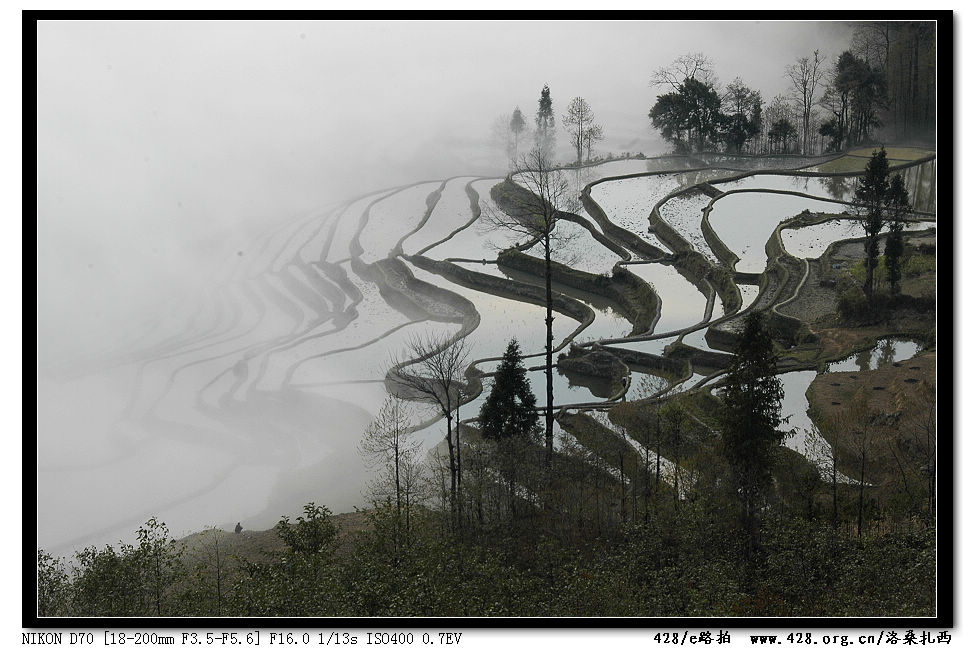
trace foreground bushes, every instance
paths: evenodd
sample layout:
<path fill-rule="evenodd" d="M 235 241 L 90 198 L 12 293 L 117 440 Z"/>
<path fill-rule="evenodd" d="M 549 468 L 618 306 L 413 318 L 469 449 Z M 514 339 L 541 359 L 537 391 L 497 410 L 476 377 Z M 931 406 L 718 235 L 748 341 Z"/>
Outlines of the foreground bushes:
<path fill-rule="evenodd" d="M 621 527 L 611 536 L 573 543 L 547 535 L 519 531 L 457 534 L 443 533 L 435 513 L 418 514 L 409 534 L 395 533 L 396 513 L 389 507 L 373 512 L 371 529 L 359 535 L 350 551 L 336 553 L 334 526 L 319 506 L 298 525 L 278 525 L 289 547 L 261 561 L 243 561 L 219 591 L 214 582 L 171 561 L 162 577 L 171 581 L 157 602 L 141 577 L 115 564 L 96 561 L 81 566 L 72 580 L 45 554 L 38 559 L 43 614 L 93 615 L 366 616 L 650 615 L 654 616 L 769 615 L 934 615 L 935 540 L 933 530 L 892 533 L 856 540 L 821 522 L 780 517 L 768 519 L 763 528 L 763 551 L 753 564 L 744 564 L 733 521 L 722 518 L 720 508 L 688 503 L 677 512 L 663 512 L 646 523 Z M 95 578 L 111 585 L 93 592 L 89 585 Z"/>

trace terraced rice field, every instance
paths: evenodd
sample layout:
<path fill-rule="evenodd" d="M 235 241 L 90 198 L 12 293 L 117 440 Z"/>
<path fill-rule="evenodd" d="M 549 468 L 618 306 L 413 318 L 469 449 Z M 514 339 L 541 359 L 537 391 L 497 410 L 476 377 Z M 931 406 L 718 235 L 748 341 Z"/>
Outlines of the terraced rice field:
<path fill-rule="evenodd" d="M 700 191 L 694 191 L 674 196 L 659 206 L 659 213 L 662 219 L 692 245 L 695 250 L 705 256 L 711 262 L 717 265 L 719 261 L 712 249 L 705 239 L 701 226 L 703 211 L 711 201 L 711 197 Z"/>
<path fill-rule="evenodd" d="M 38 472 L 63 471 L 64 497 L 43 507 L 78 532 L 64 547 L 119 535 L 115 530 L 146 518 L 118 516 L 120 495 L 111 489 L 122 479 L 141 488 L 140 498 L 175 529 L 198 529 L 226 516 L 258 519 L 276 503 L 303 504 L 308 488 L 327 493 L 332 510 L 349 510 L 359 502 L 368 473 L 354 447 L 386 396 L 383 380 L 394 357 L 401 360 L 410 335 L 467 333 L 468 364 L 491 372 L 512 336 L 520 341 L 537 403 L 544 403 L 545 309 L 523 296 L 541 290 L 542 278 L 503 272 L 495 263 L 500 250 L 529 241 L 491 223 L 498 210 L 489 192 L 502 179 L 465 176 L 385 190 L 337 204 L 267 230 L 218 266 L 217 284 L 170 305 L 158 322 L 134 328 L 131 335 L 92 357 L 88 371 L 68 374 L 44 388 L 61 395 L 62 409 L 38 413 L 45 426 L 66 426 L 78 418 L 70 415 L 92 399 L 112 403 L 85 425 L 92 433 L 55 447 L 38 437 Z M 563 172 L 576 193 L 590 185 L 591 195 L 612 222 L 667 252 L 673 252 L 649 230 L 651 210 L 670 193 L 705 181 L 721 188 L 783 189 L 822 197 L 851 196 L 848 179 L 760 175 L 726 184 L 717 181 L 753 168 L 793 168 L 811 162 L 791 157 L 750 160 L 732 156 L 672 157 L 621 160 Z M 838 213 L 846 206 L 813 198 L 761 192 L 727 194 L 715 201 L 709 219 L 719 238 L 740 258 L 737 271 L 761 272 L 766 266 L 765 243 L 779 222 L 804 210 Z M 625 266 L 652 287 L 661 305 L 651 340 L 618 342 L 613 346 L 661 355 L 683 330 L 723 316 L 720 299 L 708 315 L 702 277 L 683 276 L 673 264 L 658 262 Z M 555 285 L 576 316 L 554 313 L 554 345 L 623 339 L 633 325 L 607 297 Z M 554 259 L 586 273 L 607 275 L 623 258 L 577 223 L 558 223 Z M 659 216 L 714 265 L 719 264 L 701 232 L 702 211 L 712 200 L 700 190 L 661 203 Z M 832 222 L 782 234 L 786 250 L 797 257 L 817 256 L 830 242 L 858 234 L 853 224 Z M 555 403 L 575 411 L 605 400 L 555 370 Z M 494 279 L 473 288 L 402 259 L 401 255 L 447 262 Z M 935 207 L 936 166 L 932 163 L 907 176 L 917 203 Z M 800 371 L 785 378 L 793 426 L 801 422 L 807 374 Z M 443 439 L 443 421 L 433 421 L 419 433 L 429 448 Z M 489 377 L 480 396 L 461 408 L 461 419 L 474 419 L 492 384 Z M 683 337 L 686 345 L 707 349 L 703 326 Z M 740 283 L 744 309 L 758 297 L 758 287 Z M 663 173 L 599 182 L 603 178 L 649 172 Z M 578 318 L 589 308 L 595 319 L 583 328 Z M 581 208 L 577 213 L 599 232 L 602 228 Z M 700 372 L 677 389 L 689 389 L 705 375 Z M 57 551 L 58 543 L 47 542 L 42 520 L 40 542 Z M 314 476 L 296 486 L 295 471 Z M 454 293 L 458 302 L 424 285 Z M 84 498 L 72 489 L 84 482 Z M 540 256 L 538 244 L 526 254 Z"/>
<path fill-rule="evenodd" d="M 754 273 L 763 271 L 767 263 L 765 244 L 778 223 L 795 216 L 806 210 L 816 213 L 841 213 L 848 207 L 842 204 L 787 194 L 780 194 L 757 191 L 725 194 L 714 201 L 709 217 L 712 228 L 730 250 L 739 257 L 735 270 Z"/>
<path fill-rule="evenodd" d="M 588 273 L 609 275 L 617 262 L 623 260 L 621 256 L 594 239 L 590 232 L 576 223 L 562 220 L 558 222 L 552 232 L 552 238 L 555 243 L 551 252 L 552 260 Z M 544 258 L 544 246 L 540 241 L 524 252 L 538 258 Z"/>
<path fill-rule="evenodd" d="M 590 194 L 593 200 L 599 204 L 610 221 L 619 226 L 642 235 L 649 229 L 649 215 L 656 203 L 672 192 L 681 187 L 680 174 L 659 174 L 654 175 L 601 182 L 593 186 Z"/>

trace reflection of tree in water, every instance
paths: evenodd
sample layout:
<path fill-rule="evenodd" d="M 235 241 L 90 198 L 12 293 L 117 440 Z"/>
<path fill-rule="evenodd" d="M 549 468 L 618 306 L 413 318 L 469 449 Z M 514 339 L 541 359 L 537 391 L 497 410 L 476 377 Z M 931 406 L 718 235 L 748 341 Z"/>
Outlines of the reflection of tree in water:
<path fill-rule="evenodd" d="M 936 161 L 932 161 L 907 169 L 903 172 L 905 182 L 910 194 L 911 203 L 915 209 L 923 211 L 934 211 L 936 203 Z"/>
<path fill-rule="evenodd" d="M 733 173 L 725 170 L 715 169 L 703 169 L 694 171 L 687 171 L 677 174 L 678 188 L 682 189 L 702 183 L 706 182 L 710 182 L 724 178 Z"/>
<path fill-rule="evenodd" d="M 854 178 L 835 176 L 834 177 L 820 178 L 820 183 L 833 199 L 844 200 L 849 194 L 851 190 L 852 184 L 847 184 L 853 182 Z"/>
<path fill-rule="evenodd" d="M 791 179 L 793 184 L 794 190 L 803 193 L 809 193 L 809 188 L 810 178 L 799 176 L 792 176 Z"/>
<path fill-rule="evenodd" d="M 856 355 L 856 364 L 860 371 L 868 371 L 870 368 L 870 362 L 872 353 L 869 349 L 861 352 Z"/>
<path fill-rule="evenodd" d="M 895 350 L 894 341 L 888 338 L 881 341 L 881 342 L 878 346 L 878 353 L 879 351 L 877 367 L 893 364 Z"/>
<path fill-rule="evenodd" d="M 708 170 L 700 170 L 698 171 L 685 172 L 677 175 L 678 184 L 679 188 L 686 188 L 713 179 L 713 174 Z"/>
<path fill-rule="evenodd" d="M 593 167 L 583 167 L 585 168 L 576 169 L 571 172 L 571 182 L 576 194 L 581 193 L 585 186 L 597 178 L 597 174 Z"/>
<path fill-rule="evenodd" d="M 689 168 L 695 166 L 689 158 L 685 157 L 674 157 L 670 158 L 650 159 L 646 160 L 646 171 L 650 172 L 671 171 Z"/>

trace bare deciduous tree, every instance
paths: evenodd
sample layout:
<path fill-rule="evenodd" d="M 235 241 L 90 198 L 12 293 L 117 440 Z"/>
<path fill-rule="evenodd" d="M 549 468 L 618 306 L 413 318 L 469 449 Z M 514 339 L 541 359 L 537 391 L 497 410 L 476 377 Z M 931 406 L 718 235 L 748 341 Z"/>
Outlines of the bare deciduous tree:
<path fill-rule="evenodd" d="M 581 97 L 574 97 L 570 103 L 565 114 L 562 119 L 563 125 L 571 138 L 577 154 L 576 164 L 581 166 L 583 151 L 586 147 L 586 141 L 587 133 L 594 127 L 594 115 L 587 101 Z"/>
<path fill-rule="evenodd" d="M 815 50 L 812 59 L 808 57 L 801 57 L 793 64 L 786 68 L 786 74 L 793 86 L 793 96 L 798 106 L 801 110 L 802 120 L 802 131 L 801 135 L 802 151 L 804 155 L 809 155 L 809 141 L 811 129 L 811 113 L 815 100 L 815 95 L 823 80 L 825 69 L 821 67 L 823 61 L 819 55 L 819 50 Z"/>
<path fill-rule="evenodd" d="M 447 421 L 447 439 L 451 481 L 451 505 L 454 519 L 460 524 L 460 504 L 457 493 L 462 474 L 460 451 L 459 425 L 454 426 L 455 414 L 461 403 L 463 387 L 463 374 L 467 363 L 468 349 L 465 337 L 453 338 L 443 335 L 429 334 L 425 336 L 411 336 L 403 353 L 410 359 L 396 364 L 387 374 L 387 380 L 391 385 L 393 393 L 405 399 L 425 402 L 437 408 Z"/>
<path fill-rule="evenodd" d="M 394 546 L 400 547 L 399 528 L 401 524 L 405 535 L 409 538 L 411 506 L 416 498 L 421 473 L 418 459 L 419 442 L 411 439 L 410 435 L 414 430 L 415 411 L 408 402 L 394 395 L 390 395 L 372 423 L 368 427 L 358 447 L 370 466 L 379 468 L 380 474 L 370 487 L 372 499 L 378 502 L 393 499 L 396 507 L 397 525 L 394 531 Z"/>
<path fill-rule="evenodd" d="M 594 124 L 585 130 L 583 137 L 586 150 L 586 161 L 590 162 L 592 158 L 592 151 L 595 143 L 604 139 L 604 135 L 602 127 L 598 124 Z"/>
<path fill-rule="evenodd" d="M 820 469 L 820 473 L 829 479 L 831 485 L 832 507 L 832 523 L 835 527 L 838 523 L 838 475 L 839 445 L 841 441 L 841 431 L 844 425 L 842 416 L 833 415 L 825 418 L 818 426 L 814 423 L 807 437 L 807 454 L 815 460 Z"/>
<path fill-rule="evenodd" d="M 545 418 L 546 468 L 551 466 L 554 439 L 553 386 L 552 372 L 553 362 L 553 312 L 552 273 L 551 268 L 553 245 L 557 243 L 555 228 L 561 213 L 569 210 L 572 197 L 567 180 L 560 170 L 554 169 L 549 154 L 542 148 L 536 147 L 521 158 L 517 171 L 506 180 L 511 190 L 505 192 L 506 204 L 505 209 L 486 211 L 487 218 L 495 225 L 539 241 L 543 246 L 545 273 L 546 329 L 546 385 Z M 512 179 L 516 175 L 522 186 L 514 185 Z"/>
<path fill-rule="evenodd" d="M 716 86 L 717 82 L 713 62 L 710 58 L 700 53 L 688 53 L 677 58 L 668 66 L 659 68 L 652 74 L 650 82 L 651 86 L 668 86 L 677 92 L 684 80 L 689 78 L 698 80 L 707 85 Z"/>

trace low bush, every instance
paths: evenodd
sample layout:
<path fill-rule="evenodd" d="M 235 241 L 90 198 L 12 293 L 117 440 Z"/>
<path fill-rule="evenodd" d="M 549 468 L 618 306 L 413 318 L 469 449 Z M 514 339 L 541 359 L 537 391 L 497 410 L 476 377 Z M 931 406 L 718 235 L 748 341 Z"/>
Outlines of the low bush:
<path fill-rule="evenodd" d="M 905 278 L 917 277 L 925 273 L 936 271 L 936 257 L 922 254 L 916 254 L 902 258 L 902 273 Z M 861 283 L 865 282 L 866 272 L 866 265 L 865 260 L 861 259 L 851 266 L 849 270 L 852 276 Z M 874 277 L 884 281 L 887 275 L 885 257 L 881 256 L 877 259 L 877 264 L 874 270 Z"/>
<path fill-rule="evenodd" d="M 866 314 L 868 310 L 866 297 L 862 289 L 858 286 L 850 286 L 841 293 L 838 302 L 838 308 L 840 316 L 847 320 L 860 318 Z"/>

